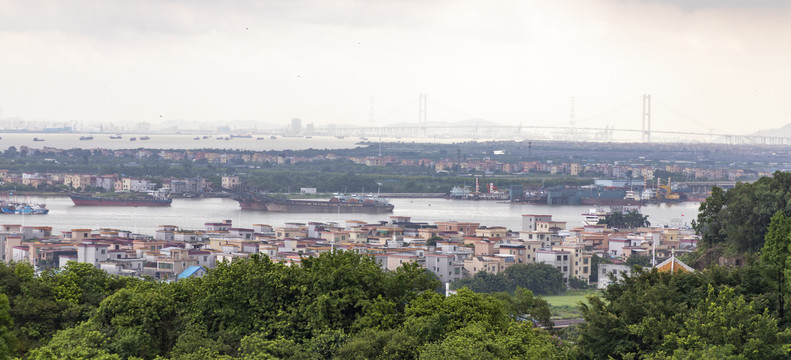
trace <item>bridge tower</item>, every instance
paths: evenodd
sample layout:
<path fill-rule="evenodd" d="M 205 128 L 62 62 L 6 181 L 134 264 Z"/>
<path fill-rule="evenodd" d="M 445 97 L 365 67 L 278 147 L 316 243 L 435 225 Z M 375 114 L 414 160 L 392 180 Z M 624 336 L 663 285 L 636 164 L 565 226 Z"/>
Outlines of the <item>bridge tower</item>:
<path fill-rule="evenodd" d="M 650 142 L 651 140 L 651 95 L 643 95 L 643 100 L 642 123 L 642 138 L 643 142 Z"/>
<path fill-rule="evenodd" d="M 419 131 L 422 131 L 423 138 L 427 136 L 427 94 L 420 94 L 419 99 L 419 119 L 418 123 Z"/>

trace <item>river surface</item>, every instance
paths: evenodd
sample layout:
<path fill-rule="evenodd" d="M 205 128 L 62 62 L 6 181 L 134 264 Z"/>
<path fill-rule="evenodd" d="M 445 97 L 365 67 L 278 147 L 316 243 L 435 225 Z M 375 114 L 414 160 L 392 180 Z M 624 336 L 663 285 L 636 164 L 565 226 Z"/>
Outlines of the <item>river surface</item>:
<path fill-rule="evenodd" d="M 515 204 L 487 201 L 473 201 L 438 199 L 389 199 L 395 206 L 393 214 L 348 214 L 272 213 L 261 211 L 242 211 L 235 200 L 224 198 L 192 199 L 174 199 L 171 207 L 120 207 L 74 206 L 69 197 L 20 197 L 15 200 L 33 203 L 45 203 L 50 211 L 49 215 L 0 215 L 0 224 L 20 224 L 26 226 L 52 226 L 54 235 L 73 228 L 109 228 L 130 230 L 140 233 L 153 235 L 159 225 L 174 225 L 186 230 L 203 230 L 205 222 L 216 222 L 228 219 L 232 220 L 234 227 L 250 228 L 254 224 L 282 225 L 287 222 L 343 222 L 347 220 L 358 220 L 372 223 L 389 220 L 390 216 L 411 216 L 414 222 L 434 222 L 451 220 L 477 222 L 485 226 L 503 226 L 513 230 L 521 230 L 521 214 L 544 214 L 553 215 L 553 220 L 566 221 L 569 226 L 579 226 L 583 220 L 581 214 L 589 212 L 590 206 L 533 205 Z M 653 225 L 688 225 L 697 215 L 698 203 L 688 202 L 677 204 L 645 205 L 640 210 Z"/>
<path fill-rule="evenodd" d="M 269 135 L 255 135 L 251 138 L 231 138 L 226 134 L 204 134 L 200 135 L 172 134 L 122 134 L 120 139 L 111 139 L 112 134 L 56 133 L 0 133 L 0 150 L 4 150 L 11 146 L 18 148 L 22 146 L 39 149 L 46 147 L 62 149 L 83 148 L 81 149 L 100 148 L 116 150 L 145 148 L 154 149 L 228 149 L 239 150 L 268 151 L 318 149 L 347 149 L 357 147 L 362 140 L 357 137 L 338 138 L 331 136 L 314 136 L 310 138 L 300 137 L 285 137 L 278 135 L 275 139 L 271 139 Z M 451 143 L 457 140 L 451 139 L 407 139 L 378 137 L 368 139 L 372 142 L 435 142 Z M 94 140 L 79 140 L 84 136 L 92 136 Z M 148 136 L 150 140 L 139 140 L 143 136 Z M 44 141 L 33 141 L 37 138 Z M 129 141 L 134 137 L 137 141 Z M 207 135 L 207 139 L 202 138 Z"/>

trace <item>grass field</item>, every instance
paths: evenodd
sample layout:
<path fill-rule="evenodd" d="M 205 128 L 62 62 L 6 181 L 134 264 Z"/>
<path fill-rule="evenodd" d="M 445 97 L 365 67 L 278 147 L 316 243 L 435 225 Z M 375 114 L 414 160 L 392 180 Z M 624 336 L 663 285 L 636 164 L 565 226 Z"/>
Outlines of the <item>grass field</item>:
<path fill-rule="evenodd" d="M 548 302 L 553 319 L 573 319 L 582 317 L 582 314 L 579 308 L 578 303 L 586 301 L 585 296 L 589 294 L 593 294 L 596 292 L 590 291 L 583 292 L 572 292 L 572 294 L 556 296 L 547 296 L 541 297 Z"/>
<path fill-rule="evenodd" d="M 578 302 L 585 302 L 585 294 L 575 294 L 571 295 L 549 296 L 541 297 L 548 302 L 550 306 L 562 306 L 566 305 L 577 306 Z"/>

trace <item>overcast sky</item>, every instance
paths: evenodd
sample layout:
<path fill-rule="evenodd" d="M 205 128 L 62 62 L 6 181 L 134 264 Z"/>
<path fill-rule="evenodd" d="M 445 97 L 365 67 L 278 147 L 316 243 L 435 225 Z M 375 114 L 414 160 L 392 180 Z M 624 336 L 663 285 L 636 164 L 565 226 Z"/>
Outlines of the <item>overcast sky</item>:
<path fill-rule="evenodd" d="M 344 123 L 376 126 L 397 122 L 417 122 L 419 93 L 428 94 L 428 122 L 480 119 L 506 124 L 539 125 L 569 125 L 573 96 L 576 126 L 640 128 L 642 94 L 652 94 L 653 129 L 737 133 L 780 127 L 791 122 L 791 6 L 788 1 L 594 0 L 485 1 L 451 0 L 270 0 L 258 1 L 158 0 L 112 1 L 0 0 L 0 117 L 30 120 L 134 122 L 243 120 L 285 124 L 295 117 L 317 125 Z"/>

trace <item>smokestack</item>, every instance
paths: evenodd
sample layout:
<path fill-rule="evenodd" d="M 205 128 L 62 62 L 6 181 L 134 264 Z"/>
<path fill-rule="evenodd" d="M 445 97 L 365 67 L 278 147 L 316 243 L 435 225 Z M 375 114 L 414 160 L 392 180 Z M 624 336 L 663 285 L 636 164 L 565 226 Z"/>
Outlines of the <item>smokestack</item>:
<path fill-rule="evenodd" d="M 475 188 L 475 193 L 479 193 L 480 192 L 479 183 L 479 178 L 476 177 Z"/>

